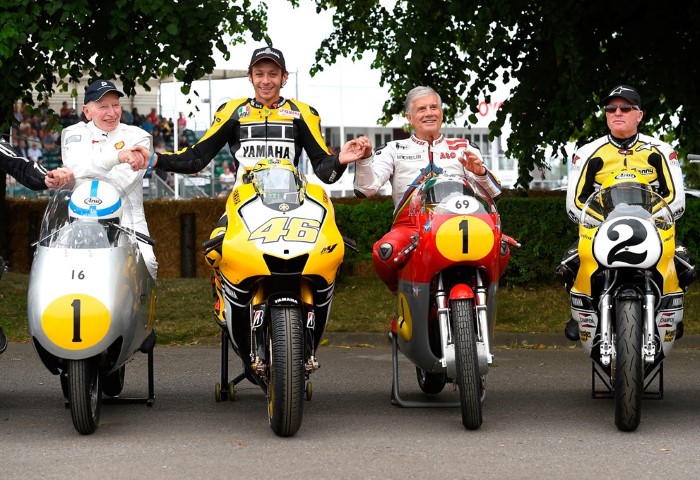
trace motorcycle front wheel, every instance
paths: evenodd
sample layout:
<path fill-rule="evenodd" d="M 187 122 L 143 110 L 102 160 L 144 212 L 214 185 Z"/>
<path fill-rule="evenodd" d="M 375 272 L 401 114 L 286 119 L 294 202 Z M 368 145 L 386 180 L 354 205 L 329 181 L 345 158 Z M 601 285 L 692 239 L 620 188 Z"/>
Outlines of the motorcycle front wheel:
<path fill-rule="evenodd" d="M 641 302 L 637 300 L 616 300 L 616 373 L 614 381 L 615 425 L 622 431 L 633 431 L 638 427 L 641 417 L 641 404 L 643 389 L 643 369 L 641 349 L 642 343 L 642 315 Z"/>
<path fill-rule="evenodd" d="M 286 437 L 294 435 L 301 426 L 305 391 L 304 348 L 301 313 L 300 309 L 286 307 L 278 308 L 272 307 L 270 311 L 268 350 L 269 372 L 269 383 L 267 392 L 269 425 L 278 436 Z"/>
<path fill-rule="evenodd" d="M 94 433 L 98 426 L 101 406 L 101 388 L 97 362 L 93 359 L 85 359 L 81 360 L 68 360 L 67 369 L 67 380 L 71 413 L 74 426 L 79 433 L 85 435 Z"/>
<path fill-rule="evenodd" d="M 459 387 L 462 421 L 464 427 L 471 430 L 480 428 L 482 422 L 482 407 L 481 403 L 482 385 L 479 370 L 476 343 L 476 334 L 474 322 L 474 305 L 472 299 L 453 300 L 450 305 L 455 344 L 457 386 Z"/>

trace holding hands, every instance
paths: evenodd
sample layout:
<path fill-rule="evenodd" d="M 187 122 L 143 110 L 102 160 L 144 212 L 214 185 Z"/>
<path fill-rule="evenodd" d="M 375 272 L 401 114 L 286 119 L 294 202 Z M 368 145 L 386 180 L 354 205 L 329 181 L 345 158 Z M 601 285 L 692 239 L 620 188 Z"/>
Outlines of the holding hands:
<path fill-rule="evenodd" d="M 463 165 L 465 169 L 477 175 L 485 175 L 487 170 L 482 161 L 474 152 L 470 151 L 464 151 L 464 157 L 458 157 L 459 162 Z"/>
<path fill-rule="evenodd" d="M 128 163 L 132 168 L 135 171 L 148 168 L 151 156 L 151 152 L 146 148 L 140 145 L 135 145 L 135 146 L 119 151 L 118 158 L 120 163 Z M 157 162 L 157 155 L 156 155 L 151 166 L 153 169 Z"/>
<path fill-rule="evenodd" d="M 63 167 L 58 168 L 47 172 L 44 181 L 48 188 L 55 189 L 60 187 L 66 183 L 74 179 L 74 174 L 70 169 Z"/>
<path fill-rule="evenodd" d="M 372 155 L 372 146 L 368 136 L 361 136 L 347 142 L 342 148 L 339 154 L 339 160 L 341 164 L 348 164 L 367 158 Z"/>

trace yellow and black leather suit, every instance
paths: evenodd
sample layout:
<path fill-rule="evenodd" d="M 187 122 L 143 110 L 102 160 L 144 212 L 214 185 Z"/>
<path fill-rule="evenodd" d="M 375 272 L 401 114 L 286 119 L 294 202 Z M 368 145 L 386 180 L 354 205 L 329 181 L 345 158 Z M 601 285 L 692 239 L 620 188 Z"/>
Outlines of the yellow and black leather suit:
<path fill-rule="evenodd" d="M 678 158 L 671 145 L 645 134 L 637 134 L 629 139 L 620 140 L 608 135 L 600 138 L 583 146 L 574 154 L 573 167 L 570 172 L 567 196 L 567 212 L 573 221 L 578 222 L 583 207 L 590 194 L 598 190 L 603 182 L 614 172 L 625 169 L 633 170 L 640 174 L 668 204 L 676 220 L 683 214 L 685 207 L 685 197 L 682 172 Z"/>
<path fill-rule="evenodd" d="M 234 167 L 239 178 L 245 167 L 252 167 L 258 160 L 268 157 L 289 159 L 297 167 L 302 150 L 306 151 L 316 175 L 324 183 L 333 183 L 340 178 L 347 166 L 339 163 L 338 155 L 331 155 L 322 137 L 319 115 L 313 107 L 299 101 L 281 98 L 269 108 L 251 98 L 226 101 L 217 111 L 212 124 L 204 135 L 195 145 L 186 147 L 174 153 L 159 153 L 156 168 L 178 173 L 194 173 L 202 171 L 227 143 L 234 160 Z"/>

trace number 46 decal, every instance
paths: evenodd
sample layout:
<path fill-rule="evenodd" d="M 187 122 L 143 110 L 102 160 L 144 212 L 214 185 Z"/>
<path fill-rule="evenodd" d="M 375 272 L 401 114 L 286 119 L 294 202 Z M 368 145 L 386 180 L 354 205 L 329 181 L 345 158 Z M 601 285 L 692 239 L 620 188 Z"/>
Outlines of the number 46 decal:
<path fill-rule="evenodd" d="M 320 221 L 310 219 L 277 217 L 270 219 L 251 233 L 248 240 L 261 240 L 265 243 L 277 242 L 281 239 L 291 242 L 300 242 L 313 243 L 317 240 L 321 225 Z"/>

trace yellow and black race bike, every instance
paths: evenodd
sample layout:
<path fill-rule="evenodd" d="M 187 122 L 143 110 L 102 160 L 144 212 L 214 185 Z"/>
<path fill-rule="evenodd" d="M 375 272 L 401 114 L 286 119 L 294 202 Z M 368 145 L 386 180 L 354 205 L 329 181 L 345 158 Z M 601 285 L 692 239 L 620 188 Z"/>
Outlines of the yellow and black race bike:
<path fill-rule="evenodd" d="M 668 205 L 637 172 L 628 170 L 614 173 L 588 199 L 580 216 L 578 250 L 580 265 L 570 295 L 572 319 L 577 320 L 581 344 L 592 360 L 592 393 L 594 398 L 614 398 L 616 426 L 623 431 L 632 431 L 638 427 L 641 417 L 641 401 L 644 395 L 663 398 L 663 360 L 670 353 L 683 319 L 684 292 L 679 283 L 674 259 L 676 252 L 676 238 L 674 218 Z M 597 388 L 601 381 L 603 389 Z"/>
<path fill-rule="evenodd" d="M 215 272 L 215 292 L 217 296 L 216 318 L 222 329 L 221 358 L 221 382 L 216 385 L 216 400 L 234 397 L 234 385 L 245 379 L 260 386 L 267 395 L 269 426 L 279 436 L 293 436 L 301 426 L 304 398 L 311 399 L 312 389 L 309 377 L 319 366 L 316 354 L 329 317 L 336 277 L 344 256 L 344 240 L 336 225 L 333 206 L 325 190 L 320 186 L 306 182 L 305 178 L 289 161 L 282 159 L 262 159 L 245 174 L 243 183 L 234 188 L 227 200 L 226 209 L 227 224 L 215 230 L 204 246 L 207 260 Z M 228 374 L 228 343 L 243 362 L 243 372 L 229 382 Z"/>

